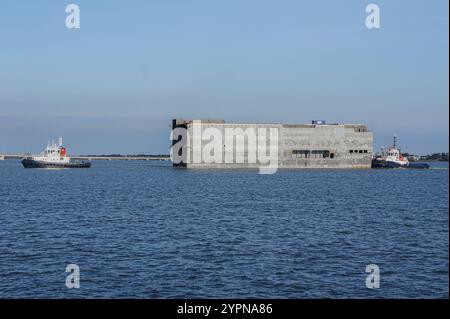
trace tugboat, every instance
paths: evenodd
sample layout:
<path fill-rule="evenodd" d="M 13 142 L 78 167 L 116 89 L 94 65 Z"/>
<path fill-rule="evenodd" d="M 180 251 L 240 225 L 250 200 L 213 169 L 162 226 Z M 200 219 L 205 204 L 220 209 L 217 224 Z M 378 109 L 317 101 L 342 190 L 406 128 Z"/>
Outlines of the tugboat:
<path fill-rule="evenodd" d="M 372 168 L 407 168 L 424 169 L 428 169 L 429 165 L 425 163 L 413 163 L 409 162 L 408 158 L 402 155 L 400 150 L 397 146 L 397 138 L 395 135 L 393 138 L 393 145 L 389 147 L 386 152 L 384 149 L 372 159 Z"/>
<path fill-rule="evenodd" d="M 24 158 L 22 161 L 24 168 L 87 168 L 91 167 L 91 161 L 83 161 L 73 160 L 67 155 L 67 151 L 63 144 L 62 138 L 59 138 L 59 142 L 57 145 L 56 143 L 48 144 L 46 148 L 41 154 L 28 157 Z"/>

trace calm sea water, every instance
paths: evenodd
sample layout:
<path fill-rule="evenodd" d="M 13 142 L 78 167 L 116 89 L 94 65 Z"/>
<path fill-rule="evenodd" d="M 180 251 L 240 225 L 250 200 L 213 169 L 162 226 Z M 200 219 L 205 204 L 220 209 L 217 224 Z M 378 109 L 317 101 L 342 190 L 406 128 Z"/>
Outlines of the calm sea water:
<path fill-rule="evenodd" d="M 448 164 L 433 162 L 431 170 L 404 170 L 280 171 L 274 175 L 260 175 L 253 171 L 202 171 L 173 169 L 165 162 L 96 161 L 90 170 L 24 170 L 19 161 L 0 161 L 0 297 L 71 298 L 190 298 L 207 297 L 338 298 L 394 298 L 419 297 L 448 298 L 449 244 L 449 196 Z M 377 264 L 381 272 L 380 289 L 367 290 L 365 267 L 369 264 Z M 79 289 L 67 289 L 65 267 L 71 263 L 78 264 L 81 273 Z"/>

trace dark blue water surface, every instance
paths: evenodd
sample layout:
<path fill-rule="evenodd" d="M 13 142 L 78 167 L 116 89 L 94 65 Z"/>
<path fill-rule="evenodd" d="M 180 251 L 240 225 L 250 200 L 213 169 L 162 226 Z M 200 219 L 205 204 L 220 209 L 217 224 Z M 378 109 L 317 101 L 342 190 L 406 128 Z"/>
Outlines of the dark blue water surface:
<path fill-rule="evenodd" d="M 207 297 L 339 298 L 426 297 L 448 298 L 449 242 L 449 211 L 448 164 L 434 163 L 431 170 L 318 170 L 280 171 L 273 175 L 260 175 L 253 171 L 203 171 L 172 169 L 168 162 L 94 161 L 92 169 L 68 170 L 25 170 L 18 161 L 0 161 L 0 297 L 75 298 L 190 298 Z M 73 262 L 81 268 L 81 289 L 67 289 L 65 267 Z M 365 267 L 373 263 L 380 267 L 381 275 L 380 289 L 367 290 Z"/>

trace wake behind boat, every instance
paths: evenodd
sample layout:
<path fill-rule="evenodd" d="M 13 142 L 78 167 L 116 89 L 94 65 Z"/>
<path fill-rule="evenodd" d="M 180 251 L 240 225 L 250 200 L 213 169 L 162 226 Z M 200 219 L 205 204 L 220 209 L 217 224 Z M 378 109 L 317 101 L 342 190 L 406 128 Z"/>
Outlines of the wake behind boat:
<path fill-rule="evenodd" d="M 67 154 L 67 150 L 63 145 L 62 138 L 59 138 L 59 142 L 57 145 L 56 143 L 48 144 L 45 150 L 40 154 L 25 158 L 22 161 L 24 168 L 91 168 L 91 161 L 80 161 L 71 159 Z"/>

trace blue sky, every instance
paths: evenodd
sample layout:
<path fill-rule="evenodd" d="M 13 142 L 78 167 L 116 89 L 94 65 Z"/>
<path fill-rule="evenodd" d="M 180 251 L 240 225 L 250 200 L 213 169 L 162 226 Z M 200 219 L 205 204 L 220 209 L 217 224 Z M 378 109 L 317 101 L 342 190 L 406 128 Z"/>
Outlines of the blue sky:
<path fill-rule="evenodd" d="M 85 1 L 45 1 L 1 0 L 0 5 L 0 152 L 37 152 L 51 139 L 63 135 L 71 153 L 136 153 L 141 152 L 168 153 L 171 118 L 222 118 L 226 121 L 308 123 L 313 119 L 323 119 L 334 122 L 367 124 L 375 135 L 375 147 L 389 144 L 394 133 L 399 134 L 399 141 L 404 150 L 417 153 L 448 151 L 449 117 L 448 87 L 449 83 L 448 0 L 423 1 L 301 0 L 211 0 Z M 65 27 L 65 6 L 70 3 L 79 4 L 81 11 L 81 29 L 71 31 Z M 381 29 L 370 30 L 365 27 L 365 6 L 374 2 L 381 7 Z"/>

